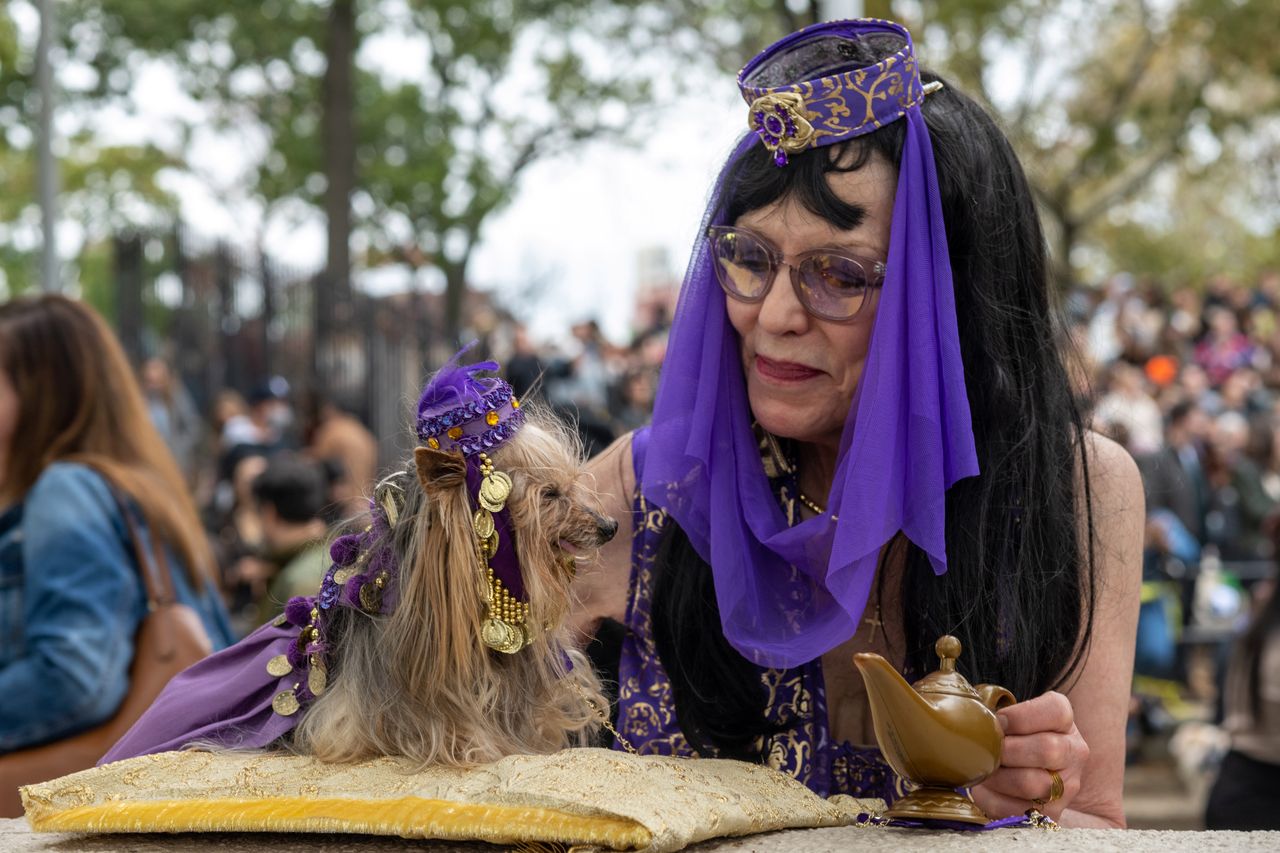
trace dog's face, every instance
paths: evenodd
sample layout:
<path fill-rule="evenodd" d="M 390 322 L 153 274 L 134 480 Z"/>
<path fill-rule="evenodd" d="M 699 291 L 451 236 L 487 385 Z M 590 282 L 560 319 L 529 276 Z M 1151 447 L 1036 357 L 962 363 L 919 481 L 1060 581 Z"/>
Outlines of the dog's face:
<path fill-rule="evenodd" d="M 582 471 L 582 460 L 575 441 L 540 422 L 531 422 L 522 429 L 516 440 L 495 454 L 494 463 L 497 470 L 505 470 L 513 480 L 513 492 L 508 501 L 520 562 L 528 585 L 530 573 L 538 573 L 555 588 L 567 587 L 575 572 L 577 560 L 588 559 L 616 534 L 618 522 L 600 513 L 598 496 L 585 480 Z"/>
<path fill-rule="evenodd" d="M 505 444 L 491 453 L 493 468 L 511 478 L 512 489 L 506 503 L 522 577 L 536 624 L 547 630 L 558 626 L 569 605 L 569 588 L 579 560 L 588 560 L 617 532 L 618 522 L 600 513 L 598 498 L 581 471 L 583 460 L 576 437 L 558 422 L 536 414 Z M 421 486 L 440 504 L 440 510 L 458 521 L 452 529 L 455 538 L 468 537 L 473 504 L 465 483 L 467 464 L 460 454 L 418 447 L 415 453 Z"/>

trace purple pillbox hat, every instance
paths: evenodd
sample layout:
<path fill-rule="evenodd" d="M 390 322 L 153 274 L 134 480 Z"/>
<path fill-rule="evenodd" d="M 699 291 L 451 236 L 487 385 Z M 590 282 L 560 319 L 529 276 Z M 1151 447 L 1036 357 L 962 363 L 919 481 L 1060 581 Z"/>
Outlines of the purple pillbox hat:
<path fill-rule="evenodd" d="M 862 616 L 882 546 L 900 531 L 929 555 L 936 573 L 946 572 L 945 492 L 954 482 L 979 473 L 961 359 L 951 272 L 932 149 L 920 106 L 936 85 L 922 86 L 909 33 L 899 25 L 878 19 L 822 23 L 786 37 L 754 58 L 739 75 L 751 132 L 740 141 L 729 163 L 763 143 L 783 169 L 788 156 L 863 135 L 899 119 L 907 123 L 893 212 L 889 256 L 864 370 L 844 430 L 826 514 L 789 527 L 766 478 L 753 430 L 736 333 L 729 322 L 705 236 L 699 237 L 681 292 L 655 406 L 650 447 L 641 476 L 642 494 L 668 511 L 711 567 L 725 636 L 747 659 L 766 666 L 793 667 L 814 659 L 852 636 Z M 898 36 L 903 48 L 874 65 L 862 67 L 848 60 L 850 42 L 876 36 Z M 713 200 L 731 191 L 722 172 Z M 708 215 L 702 227 L 725 224 Z"/>
<path fill-rule="evenodd" d="M 420 397 L 417 409 L 416 433 L 422 444 L 433 449 L 459 452 L 469 459 L 479 453 L 494 450 L 512 436 L 523 423 L 524 416 L 509 384 L 496 377 L 480 378 L 477 373 L 499 370 L 497 362 L 485 362 L 464 366 L 457 365 L 458 359 L 471 347 L 467 346 L 432 378 Z"/>

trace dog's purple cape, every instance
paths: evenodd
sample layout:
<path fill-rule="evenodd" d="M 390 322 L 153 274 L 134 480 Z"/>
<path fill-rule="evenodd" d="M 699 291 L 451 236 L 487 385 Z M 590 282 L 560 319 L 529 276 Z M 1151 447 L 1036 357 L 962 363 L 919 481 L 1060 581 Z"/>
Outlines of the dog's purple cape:
<path fill-rule="evenodd" d="M 148 710 L 98 764 L 103 764 L 131 757 L 179 749 L 191 743 L 206 743 L 228 748 L 262 748 L 296 727 L 302 713 L 285 716 L 275 713 L 271 704 L 277 693 L 292 686 L 297 674 L 276 678 L 267 673 L 267 664 L 274 656 L 286 654 L 290 646 L 297 643 L 298 627 L 287 624 L 279 627 L 270 622 L 235 644 L 197 663 L 175 677 Z"/>

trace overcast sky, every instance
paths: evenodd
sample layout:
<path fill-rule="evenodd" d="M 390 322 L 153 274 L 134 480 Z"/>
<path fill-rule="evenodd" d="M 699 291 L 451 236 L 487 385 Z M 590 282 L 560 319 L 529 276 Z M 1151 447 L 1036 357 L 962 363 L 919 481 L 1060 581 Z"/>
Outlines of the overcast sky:
<path fill-rule="evenodd" d="M 682 273 L 712 180 L 745 124 L 745 110 L 730 75 L 709 79 L 697 112 L 675 106 L 650 115 L 647 126 L 656 129 L 641 146 L 592 143 L 532 165 L 521 178 L 513 204 L 486 224 L 470 270 L 473 285 L 519 302 L 538 338 L 560 338 L 572 322 L 594 316 L 619 343 L 627 338 L 639 253 L 652 247 L 666 250 L 674 275 Z M 265 144 L 252 128 L 218 134 L 205 127 L 194 134 L 188 160 L 195 165 L 196 175 L 168 175 L 163 184 L 179 196 L 183 220 L 204 236 L 229 238 L 249 247 L 261 240 L 271 255 L 303 268 L 319 268 L 324 262 L 324 226 L 318 211 L 298 209 L 295 215 L 274 216 L 264 234 L 262 211 L 245 176 Z M 63 109 L 57 125 L 64 138 L 89 123 L 108 144 L 156 143 L 173 152 L 179 148 L 181 122 L 200 124 L 202 108 L 185 96 L 168 67 L 152 61 L 137 74 L 133 110 L 106 110 L 88 119 Z M 380 45 L 372 53 L 378 65 L 408 68 L 424 60 L 413 45 Z M 34 43 L 39 24 L 33 4 L 17 0 L 11 8 L 26 41 Z M 69 88 L 92 84 L 86 70 L 64 67 L 59 72 L 60 84 Z M 59 237 L 64 254 L 80 244 L 79 229 L 69 225 Z M 529 281 L 543 282 L 530 305 Z"/>

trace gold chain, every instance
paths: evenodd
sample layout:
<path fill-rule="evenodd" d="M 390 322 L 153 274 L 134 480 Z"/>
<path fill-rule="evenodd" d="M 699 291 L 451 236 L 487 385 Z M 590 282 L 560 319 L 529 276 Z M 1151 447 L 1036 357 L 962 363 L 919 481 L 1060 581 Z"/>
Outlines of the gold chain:
<path fill-rule="evenodd" d="M 571 684 L 586 704 L 598 715 L 604 728 L 618 741 L 627 752 L 633 755 L 639 754 L 629 741 L 614 727 L 606 713 L 596 705 L 594 701 L 578 683 Z"/>
<path fill-rule="evenodd" d="M 803 505 L 811 511 L 820 516 L 826 514 L 826 510 L 809 498 L 802 492 L 797 489 L 797 498 Z"/>
<path fill-rule="evenodd" d="M 1060 824 L 1033 808 L 1026 811 L 1025 814 L 1029 825 L 1042 830 L 1056 832 L 1061 829 Z"/>

